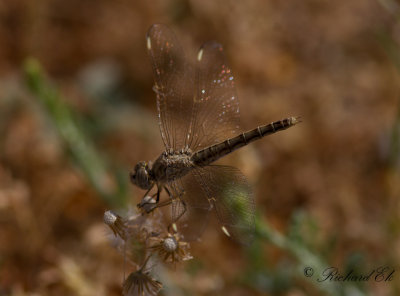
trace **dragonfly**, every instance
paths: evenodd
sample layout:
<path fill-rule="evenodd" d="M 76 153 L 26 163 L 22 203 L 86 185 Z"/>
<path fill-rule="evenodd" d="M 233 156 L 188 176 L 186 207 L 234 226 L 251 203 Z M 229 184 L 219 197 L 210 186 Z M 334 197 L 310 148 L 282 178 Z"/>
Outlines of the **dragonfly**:
<path fill-rule="evenodd" d="M 150 213 L 156 208 L 171 205 L 171 225 L 178 228 L 185 240 L 198 240 L 203 232 L 211 213 L 216 213 L 222 231 L 229 237 L 242 244 L 250 244 L 254 238 L 255 228 L 255 203 L 251 188 L 245 176 L 236 167 L 213 164 L 217 160 L 250 143 L 269 135 L 293 126 L 300 122 L 299 117 L 290 117 L 261 126 L 246 132 L 240 130 L 239 101 L 231 68 L 228 63 L 222 47 L 219 43 L 212 41 L 204 43 L 198 52 L 196 60 L 192 63 L 186 59 L 182 47 L 171 29 L 161 24 L 155 24 L 147 31 L 146 44 L 150 58 L 155 82 L 153 89 L 157 98 L 158 123 L 165 149 L 155 161 L 139 161 L 130 173 L 130 179 L 133 184 L 147 191 L 137 207 L 144 213 Z M 169 197 L 163 201 L 159 200 L 163 189 Z M 148 195 L 153 188 L 157 189 L 156 193 Z"/>

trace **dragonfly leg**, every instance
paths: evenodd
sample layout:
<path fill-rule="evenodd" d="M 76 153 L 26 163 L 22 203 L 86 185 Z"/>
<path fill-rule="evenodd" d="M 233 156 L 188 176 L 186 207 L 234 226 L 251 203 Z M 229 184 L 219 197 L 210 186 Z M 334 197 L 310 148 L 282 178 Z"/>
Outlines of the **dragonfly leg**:
<path fill-rule="evenodd" d="M 154 207 L 157 208 L 158 208 L 166 206 L 171 204 L 172 202 L 172 200 L 165 200 L 167 201 L 160 202 Z"/>
<path fill-rule="evenodd" d="M 153 195 L 153 198 L 156 194 L 157 195 L 155 208 L 166 206 L 171 204 L 173 200 L 173 198 L 170 192 L 167 187 L 163 186 L 164 187 L 160 187 L 157 193 Z M 167 193 L 169 197 L 166 201 L 160 202 L 159 201 L 160 194 L 162 191 L 163 188 Z"/>
<path fill-rule="evenodd" d="M 157 187 L 157 192 L 150 196 L 147 195 L 148 193 L 151 189 L 147 191 L 141 201 L 137 206 L 142 212 L 147 214 L 160 207 L 166 206 L 172 203 L 172 202 L 171 198 L 163 202 L 160 202 L 160 195 L 163 188 L 165 188 L 169 196 L 171 196 L 169 191 L 164 187 Z M 157 197 L 156 198 L 156 199 L 153 198 Z"/>
<path fill-rule="evenodd" d="M 160 199 L 160 194 L 162 190 L 162 186 L 160 190 L 160 188 L 159 186 L 157 189 L 156 197 L 157 195 L 156 200 L 156 204 L 158 204 Z"/>
<path fill-rule="evenodd" d="M 172 198 L 171 194 L 167 187 L 164 187 L 164 188 L 168 195 L 170 199 Z"/>

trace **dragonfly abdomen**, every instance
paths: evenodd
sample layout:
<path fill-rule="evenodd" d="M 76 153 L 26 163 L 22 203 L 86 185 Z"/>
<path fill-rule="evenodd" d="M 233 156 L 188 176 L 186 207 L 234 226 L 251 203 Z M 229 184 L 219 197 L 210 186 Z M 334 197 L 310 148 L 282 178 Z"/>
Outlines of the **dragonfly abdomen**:
<path fill-rule="evenodd" d="M 226 155 L 263 137 L 267 135 L 275 133 L 279 131 L 284 130 L 298 123 L 299 122 L 298 118 L 294 117 L 290 117 L 282 120 L 271 123 L 266 125 L 260 126 L 254 129 L 243 133 L 239 135 L 232 138 L 228 139 L 223 142 L 210 146 L 199 151 L 193 154 L 192 161 L 197 165 L 202 166 L 207 165 Z"/>

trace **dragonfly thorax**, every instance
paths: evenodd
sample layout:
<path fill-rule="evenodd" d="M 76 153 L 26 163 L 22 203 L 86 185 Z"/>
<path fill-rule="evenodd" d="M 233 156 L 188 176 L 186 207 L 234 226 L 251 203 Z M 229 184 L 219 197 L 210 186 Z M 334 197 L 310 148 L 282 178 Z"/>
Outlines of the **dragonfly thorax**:
<path fill-rule="evenodd" d="M 192 155 L 192 151 L 188 148 L 178 150 L 174 150 L 170 149 L 164 152 L 157 158 L 152 166 L 151 175 L 154 176 L 155 182 L 161 184 L 172 181 L 185 175 L 193 168 L 193 163 L 191 159 Z"/>

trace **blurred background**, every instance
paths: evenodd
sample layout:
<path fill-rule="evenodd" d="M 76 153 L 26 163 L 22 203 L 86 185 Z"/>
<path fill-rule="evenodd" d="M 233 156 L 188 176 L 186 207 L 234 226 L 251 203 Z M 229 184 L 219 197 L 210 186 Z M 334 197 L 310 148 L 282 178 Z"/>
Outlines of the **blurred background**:
<path fill-rule="evenodd" d="M 278 1 L 262 0 L 236 1 L 188 0 L 146 1 L 119 0 L 113 1 L 8 0 L 0 2 L 0 295 L 120 295 L 123 275 L 123 257 L 110 243 L 110 233 L 102 221 L 104 210 L 136 206 L 144 192 L 129 184 L 128 172 L 139 160 L 153 160 L 163 151 L 156 118 L 156 105 L 150 61 L 146 53 L 145 34 L 152 23 L 164 23 L 171 27 L 181 41 L 189 58 L 193 58 L 202 42 L 215 39 L 223 44 L 237 83 L 243 131 L 290 116 L 302 116 L 303 122 L 288 130 L 266 138 L 242 149 L 220 162 L 236 166 L 247 176 L 255 191 L 257 210 L 257 239 L 251 247 L 245 248 L 225 238 L 215 221 L 211 221 L 200 242 L 192 244 L 191 253 L 195 258 L 175 268 L 161 267 L 156 277 L 164 283 L 163 295 L 400 295 L 400 113 L 399 102 L 400 40 L 400 3 L 392 0 L 315 1 Z M 396 272 L 389 280 L 376 281 L 317 282 L 318 274 L 332 265 L 342 273 L 367 274 L 383 265 Z M 306 267 L 314 267 L 316 274 L 310 278 L 303 275 Z"/>

